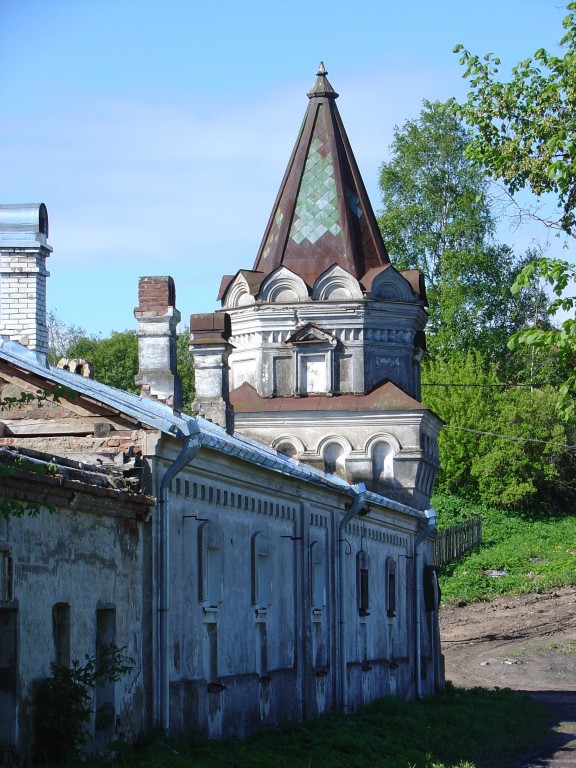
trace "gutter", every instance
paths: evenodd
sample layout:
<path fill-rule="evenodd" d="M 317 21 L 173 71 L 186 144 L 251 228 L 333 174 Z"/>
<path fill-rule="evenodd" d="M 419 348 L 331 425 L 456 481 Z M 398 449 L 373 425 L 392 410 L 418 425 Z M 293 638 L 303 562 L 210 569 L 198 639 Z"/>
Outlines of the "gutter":
<path fill-rule="evenodd" d="M 158 614 L 157 635 L 157 647 L 155 663 L 157 677 L 156 718 L 157 723 L 163 730 L 168 731 L 170 724 L 169 691 L 169 582 L 170 578 L 169 557 L 169 486 L 172 479 L 195 458 L 201 446 L 199 428 L 194 418 L 187 421 L 190 432 L 184 439 L 182 450 L 163 475 L 160 484 L 158 500 L 159 513 L 156 520 L 157 532 L 157 610 Z"/>
<path fill-rule="evenodd" d="M 427 520 L 427 524 L 417 537 L 414 543 L 414 566 L 415 588 L 415 636 L 416 640 L 415 659 L 415 683 L 416 699 L 422 699 L 422 680 L 421 676 L 422 672 L 421 649 L 421 620 L 422 608 L 421 604 L 422 582 L 422 573 L 419 565 L 418 552 L 420 545 L 433 534 L 436 529 L 436 510 L 432 509 L 427 509 L 424 513 Z"/>
<path fill-rule="evenodd" d="M 345 544 L 344 531 L 349 522 L 358 514 L 366 514 L 366 491 L 365 484 L 361 483 L 354 487 L 356 494 L 347 512 L 339 523 L 338 546 L 339 544 L 338 570 L 339 629 L 340 677 L 340 701 L 343 714 L 348 712 L 347 653 L 346 632 L 346 611 L 344 595 Z"/>

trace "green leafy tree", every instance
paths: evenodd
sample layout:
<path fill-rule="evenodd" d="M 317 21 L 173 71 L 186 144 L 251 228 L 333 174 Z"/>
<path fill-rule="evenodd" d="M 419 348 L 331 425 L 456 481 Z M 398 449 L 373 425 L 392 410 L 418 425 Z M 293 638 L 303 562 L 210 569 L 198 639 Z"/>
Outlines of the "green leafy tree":
<path fill-rule="evenodd" d="M 554 408 L 556 394 L 552 388 L 510 387 L 502 383 L 496 365 L 487 361 L 477 350 L 464 354 L 458 353 L 444 359 L 428 362 L 424 370 L 423 384 L 424 400 L 447 423 L 439 437 L 441 469 L 435 489 L 440 493 L 454 493 L 468 495 L 485 504 L 511 508 L 522 508 L 534 502 L 561 503 L 575 499 L 574 457 L 569 447 L 574 441 L 574 423 L 559 420 Z"/>
<path fill-rule="evenodd" d="M 454 50 L 461 54 L 460 63 L 465 67 L 464 76 L 470 80 L 470 91 L 467 99 L 458 112 L 474 130 L 474 135 L 466 150 L 468 156 L 478 168 L 484 169 L 502 182 L 512 197 L 520 190 L 527 188 L 538 198 L 549 193 L 556 201 L 556 215 L 544 216 L 535 209 L 527 210 L 527 214 L 541 220 L 548 226 L 575 238 L 576 177 L 576 2 L 567 4 L 569 12 L 562 22 L 565 32 L 560 42 L 563 52 L 561 56 L 552 55 L 542 48 L 516 65 L 508 82 L 498 80 L 500 60 L 491 53 L 481 58 L 468 52 L 460 43 Z"/>
<path fill-rule="evenodd" d="M 443 354 L 452 349 L 471 349 L 480 346 L 486 354 L 501 358 L 510 331 L 510 319 L 520 314 L 520 304 L 513 309 L 514 300 L 510 292 L 510 285 L 516 273 L 516 260 L 509 248 L 494 242 L 495 224 L 486 173 L 471 162 L 466 153 L 470 139 L 452 103 L 426 102 L 418 119 L 407 121 L 402 128 L 396 127 L 391 147 L 392 159 L 381 166 L 380 181 L 383 209 L 379 216 L 379 224 L 395 266 L 401 269 L 416 268 L 425 274 L 430 308 L 429 338 L 432 355 Z"/>
<path fill-rule="evenodd" d="M 183 410 L 188 413 L 191 413 L 192 403 L 195 396 L 194 369 L 194 359 L 192 354 L 189 349 L 190 335 L 190 331 L 187 326 L 178 334 L 177 343 L 177 360 L 178 372 L 182 380 L 183 400 Z"/>
<path fill-rule="evenodd" d="M 573 419 L 576 415 L 576 319 L 569 317 L 561 323 L 560 327 L 554 327 L 547 323 L 535 323 L 532 327 L 521 330 L 514 334 L 508 343 L 509 349 L 522 351 L 528 349 L 533 356 L 536 351 L 552 352 L 560 365 L 563 380 L 558 389 L 557 408 L 566 419 Z M 533 289 L 535 279 L 545 279 L 550 285 L 557 298 L 549 306 L 549 313 L 552 317 L 559 311 L 573 311 L 576 306 L 576 296 L 566 294 L 567 290 L 576 283 L 576 268 L 566 261 L 544 258 L 531 261 L 519 274 L 512 287 L 513 292 L 520 295 Z"/>
<path fill-rule="evenodd" d="M 86 359 L 93 365 L 95 378 L 99 381 L 110 386 L 129 392 L 138 392 L 134 379 L 138 370 L 138 343 L 136 331 L 125 331 L 123 332 L 113 332 L 108 338 L 102 338 L 95 336 L 84 336 L 77 339 L 66 349 L 65 357 Z"/>
<path fill-rule="evenodd" d="M 49 346 L 48 357 L 49 364 L 56 365 L 59 359 L 66 356 L 66 351 L 75 343 L 86 336 L 85 330 L 79 326 L 65 324 L 54 310 L 47 312 L 46 322 L 48 330 L 48 342 Z"/>
<path fill-rule="evenodd" d="M 107 339 L 94 336 L 83 336 L 74 340 L 72 344 L 65 349 L 65 357 L 87 359 L 94 367 L 95 378 L 103 383 L 128 392 L 138 392 L 135 382 L 135 377 L 138 371 L 138 339 L 135 331 L 126 331 L 122 332 L 113 332 Z M 182 380 L 184 411 L 189 410 L 194 396 L 194 380 L 193 357 L 188 348 L 190 333 L 186 327 L 177 337 L 177 358 L 178 372 Z"/>
<path fill-rule="evenodd" d="M 560 42 L 562 55 L 552 55 L 542 48 L 515 66 L 507 83 L 499 79 L 499 59 L 490 53 L 481 58 L 458 45 L 455 50 L 461 54 L 460 63 L 465 67 L 464 76 L 470 80 L 470 91 L 466 102 L 459 107 L 459 113 L 473 129 L 473 137 L 466 150 L 467 155 L 477 168 L 485 170 L 502 183 L 521 215 L 528 215 L 571 239 L 576 236 L 576 2 L 571 2 L 566 5 L 569 12 L 563 20 L 564 34 Z M 549 350 L 557 354 L 566 370 L 559 389 L 557 404 L 561 413 L 570 420 L 576 411 L 576 376 L 573 371 L 576 358 L 576 321 L 572 315 L 562 321 L 558 328 L 538 323 L 517 333 L 510 341 L 510 348 L 516 350 Z M 557 298 L 549 308 L 552 318 L 560 309 L 573 314 L 576 298 L 563 293 L 575 282 L 574 264 L 561 260 L 540 258 L 522 270 L 513 285 L 515 295 L 533 285 L 534 279 L 542 279 L 549 283 Z M 526 189 L 534 195 L 535 203 L 527 208 L 524 197 L 519 203 L 517 193 Z M 543 213 L 543 206 L 550 198 L 553 202 L 553 212 Z"/>

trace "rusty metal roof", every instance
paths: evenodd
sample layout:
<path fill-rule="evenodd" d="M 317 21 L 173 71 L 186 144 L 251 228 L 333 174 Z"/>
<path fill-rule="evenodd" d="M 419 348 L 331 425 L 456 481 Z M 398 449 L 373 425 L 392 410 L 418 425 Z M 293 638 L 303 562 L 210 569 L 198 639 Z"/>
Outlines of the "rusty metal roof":
<path fill-rule="evenodd" d="M 337 95 L 327 78 L 327 72 L 321 62 L 315 83 L 308 95 L 310 99 L 303 123 L 270 217 L 253 269 L 266 275 L 282 265 L 299 275 L 311 287 L 318 276 L 331 266 L 337 264 L 360 280 L 369 270 L 389 264 L 389 258 L 336 104 Z"/>
<path fill-rule="evenodd" d="M 16 342 L 0 336 L 0 360 L 20 370 L 67 388 L 83 396 L 112 408 L 140 422 L 180 439 L 190 436 L 196 437 L 202 447 L 217 451 L 255 464 L 274 472 L 294 477 L 304 482 L 334 490 L 348 496 L 356 496 L 357 488 L 335 475 L 328 474 L 278 453 L 273 448 L 238 433 L 230 435 L 221 427 L 206 420 L 177 413 L 164 404 L 131 393 L 127 393 L 83 376 L 48 365 L 45 356 L 30 350 Z M 368 501 L 393 509 L 422 520 L 422 512 L 396 501 L 369 491 L 366 497 Z"/>
<path fill-rule="evenodd" d="M 431 411 L 427 407 L 409 395 L 391 381 L 387 380 L 366 395 L 348 394 L 326 396 L 322 394 L 294 397 L 281 397 L 267 398 L 260 396 L 252 386 L 245 382 L 239 387 L 230 392 L 230 400 L 236 413 L 258 413 L 310 411 L 352 411 L 356 412 L 379 411 Z"/>

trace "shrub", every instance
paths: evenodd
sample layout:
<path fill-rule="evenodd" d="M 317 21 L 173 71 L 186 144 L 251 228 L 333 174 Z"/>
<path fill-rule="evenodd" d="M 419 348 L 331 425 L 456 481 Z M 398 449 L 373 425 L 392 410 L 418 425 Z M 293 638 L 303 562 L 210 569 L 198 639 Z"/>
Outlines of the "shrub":
<path fill-rule="evenodd" d="M 115 682 L 133 669 L 134 660 L 123 654 L 122 650 L 110 644 L 99 657 L 86 655 L 84 665 L 75 660 L 70 668 L 52 663 L 50 676 L 39 681 L 36 686 L 34 700 L 35 715 L 34 730 L 35 740 L 34 761 L 41 764 L 61 762 L 79 753 L 86 742 L 88 737 L 87 727 L 93 712 L 94 691 L 106 683 Z"/>

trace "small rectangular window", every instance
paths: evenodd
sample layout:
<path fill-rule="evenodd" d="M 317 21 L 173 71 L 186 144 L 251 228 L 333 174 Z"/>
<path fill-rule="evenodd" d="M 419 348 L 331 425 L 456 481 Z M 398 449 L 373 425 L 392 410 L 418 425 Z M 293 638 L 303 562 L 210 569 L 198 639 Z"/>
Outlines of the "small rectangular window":
<path fill-rule="evenodd" d="M 265 553 L 259 553 L 257 559 L 257 585 L 258 595 L 257 604 L 259 608 L 266 608 L 272 603 L 271 564 L 271 559 L 269 555 Z"/>
<path fill-rule="evenodd" d="M 314 562 L 312 568 L 312 595 L 313 609 L 320 610 L 326 605 L 326 572 L 324 561 Z"/>
<path fill-rule="evenodd" d="M 17 714 L 18 651 L 17 640 L 17 611 L 12 609 L 0 609 L 0 679 L 3 683 L 0 687 L 0 746 L 11 746 L 16 742 Z"/>
<path fill-rule="evenodd" d="M 53 606 L 52 612 L 53 628 L 54 652 L 54 657 L 56 665 L 70 667 L 70 606 L 66 603 L 58 603 Z"/>
<path fill-rule="evenodd" d="M 96 617 L 96 662 L 99 666 L 115 643 L 115 608 L 102 608 L 97 610 Z M 96 731 L 113 730 L 115 723 L 115 682 L 107 682 L 96 689 L 95 697 L 96 713 Z"/>
<path fill-rule="evenodd" d="M 392 618 L 396 616 L 397 601 L 396 574 L 396 561 L 392 558 L 388 558 L 386 564 L 386 590 L 387 612 L 388 617 Z"/>
<path fill-rule="evenodd" d="M 369 616 L 369 559 L 365 551 L 361 550 L 357 555 L 356 563 L 357 583 L 357 600 L 359 616 Z"/>
<path fill-rule="evenodd" d="M 210 607 L 217 607 L 222 600 L 222 561 L 219 549 L 208 548 L 206 551 L 206 599 Z"/>
<path fill-rule="evenodd" d="M 367 568 L 360 568 L 360 599 L 359 612 L 361 616 L 365 616 L 369 615 L 369 572 Z"/>

